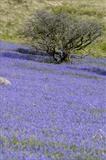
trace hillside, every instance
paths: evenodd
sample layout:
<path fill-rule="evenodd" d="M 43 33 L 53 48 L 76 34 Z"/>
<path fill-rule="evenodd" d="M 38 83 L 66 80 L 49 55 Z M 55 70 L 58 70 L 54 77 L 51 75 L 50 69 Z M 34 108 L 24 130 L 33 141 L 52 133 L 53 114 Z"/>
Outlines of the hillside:
<path fill-rule="evenodd" d="M 104 0 L 1 0 L 0 3 L 0 160 L 106 160 L 106 1 Z M 86 56 L 81 59 L 79 54 L 73 55 L 72 62 L 66 62 L 59 64 L 53 63 L 53 57 L 46 52 L 32 48 L 27 39 L 20 35 L 20 30 L 24 27 L 24 23 L 30 15 L 38 9 L 44 9 L 44 8 L 48 9 L 53 8 L 56 12 L 61 10 L 79 18 L 86 19 L 94 19 L 103 25 L 103 34 L 96 44 L 93 44 L 86 49 L 90 50 L 93 54 L 93 56 Z"/>
<path fill-rule="evenodd" d="M 6 78 L 10 82 L 5 85 L 0 84 L 0 160 L 106 160 L 106 124 L 105 126 L 106 118 L 106 93 L 105 89 L 106 81 L 106 59 L 102 58 L 99 59 L 87 57 L 83 60 L 79 60 L 73 64 L 55 64 L 39 63 L 37 59 L 28 59 L 28 55 L 25 55 L 15 52 L 20 48 L 26 49 L 26 46 L 9 43 L 0 42 L 0 50 L 4 49 L 6 50 L 0 52 L 0 77 Z"/>
<path fill-rule="evenodd" d="M 33 13 L 36 9 L 49 8 L 55 6 L 55 8 L 61 7 L 62 3 L 64 7 L 64 10 L 68 10 L 69 13 L 87 18 L 94 18 L 96 19 L 104 25 L 104 28 L 103 35 L 100 41 L 96 44 L 90 47 L 92 48 L 94 52 L 93 55 L 101 57 L 100 56 L 106 57 L 106 53 L 105 55 L 106 49 L 106 5 L 106 1 L 104 0 L 66 0 L 68 1 L 62 0 L 58 1 L 50 0 L 39 0 L 41 1 L 35 0 L 15 0 L 7 1 L 9 0 L 4 0 L 0 2 L 0 39 L 3 40 L 15 42 L 20 43 L 18 42 L 25 43 L 26 43 L 27 40 L 20 36 L 19 33 L 20 28 L 22 28 L 24 22 L 28 17 L 31 13 Z"/>

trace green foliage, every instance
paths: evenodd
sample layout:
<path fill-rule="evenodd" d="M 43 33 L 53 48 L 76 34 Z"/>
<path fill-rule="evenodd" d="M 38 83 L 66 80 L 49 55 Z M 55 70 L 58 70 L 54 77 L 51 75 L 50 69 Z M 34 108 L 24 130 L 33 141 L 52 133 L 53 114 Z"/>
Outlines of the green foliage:
<path fill-rule="evenodd" d="M 72 151 L 76 151 L 77 147 L 75 144 L 72 144 L 70 147 L 70 148 Z"/>
<path fill-rule="evenodd" d="M 55 160 L 62 160 L 64 158 L 64 154 L 61 152 L 50 152 L 52 153 L 45 151 L 44 153 L 46 156 Z"/>
<path fill-rule="evenodd" d="M 76 160 L 100 160 L 96 157 L 92 156 L 87 155 L 89 156 L 83 156 L 85 157 L 80 156 L 76 156 Z"/>
<path fill-rule="evenodd" d="M 44 143 L 41 141 L 35 138 L 31 137 L 28 142 L 29 145 L 32 146 L 44 146 Z"/>
<path fill-rule="evenodd" d="M 12 144 L 17 145 L 19 144 L 19 140 L 14 136 L 11 141 Z"/>
<path fill-rule="evenodd" d="M 106 43 L 102 43 L 100 46 L 100 47 L 102 50 L 102 51 L 106 53 Z"/>

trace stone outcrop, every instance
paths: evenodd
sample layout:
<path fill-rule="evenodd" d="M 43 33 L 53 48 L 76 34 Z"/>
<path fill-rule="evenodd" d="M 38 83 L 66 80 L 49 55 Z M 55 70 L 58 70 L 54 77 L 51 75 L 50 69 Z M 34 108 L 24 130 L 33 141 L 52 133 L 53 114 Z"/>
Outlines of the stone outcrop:
<path fill-rule="evenodd" d="M 5 78 L 4 77 L 0 77 L 0 85 L 11 85 L 11 82 Z"/>

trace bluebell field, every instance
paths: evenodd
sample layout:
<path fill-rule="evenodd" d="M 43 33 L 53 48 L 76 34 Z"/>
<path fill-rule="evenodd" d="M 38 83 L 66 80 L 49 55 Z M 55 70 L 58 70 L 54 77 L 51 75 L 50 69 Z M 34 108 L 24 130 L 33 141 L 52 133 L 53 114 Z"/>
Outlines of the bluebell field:
<path fill-rule="evenodd" d="M 0 160 L 106 160 L 106 59 L 100 58 L 99 59 L 88 57 L 81 59 L 74 60 L 73 64 L 68 63 L 59 64 L 45 63 L 44 59 L 48 60 L 48 56 L 43 56 L 24 54 L 18 52 L 18 48 L 29 50 L 27 46 L 18 45 L 4 42 L 0 42 L 0 76 L 4 77 L 10 81 L 12 85 L 0 85 Z"/>

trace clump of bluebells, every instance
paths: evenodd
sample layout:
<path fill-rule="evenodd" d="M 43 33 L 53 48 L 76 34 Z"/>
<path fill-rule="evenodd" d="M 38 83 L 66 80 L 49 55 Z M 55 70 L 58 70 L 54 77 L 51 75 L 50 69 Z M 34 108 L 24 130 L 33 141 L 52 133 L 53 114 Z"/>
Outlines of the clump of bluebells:
<path fill-rule="evenodd" d="M 104 93 L 105 93 L 106 69 L 106 63 L 105 59 L 99 59 L 87 57 L 84 59 L 74 64 L 63 64 L 57 65 L 45 63 L 40 63 L 36 60 L 29 60 L 22 56 L 12 58 L 14 51 L 18 49 L 20 46 L 11 44 L 3 43 L 3 41 L 1 46 L 8 50 L 12 49 L 11 56 L 9 51 L 0 52 L 0 76 L 5 77 L 11 82 L 11 85 L 5 86 L 0 86 L 0 158 L 3 160 L 40 160 L 102 160 L 106 159 L 106 127 L 105 123 L 106 119 L 106 103 Z M 9 56 L 4 55 L 9 52 Z"/>

